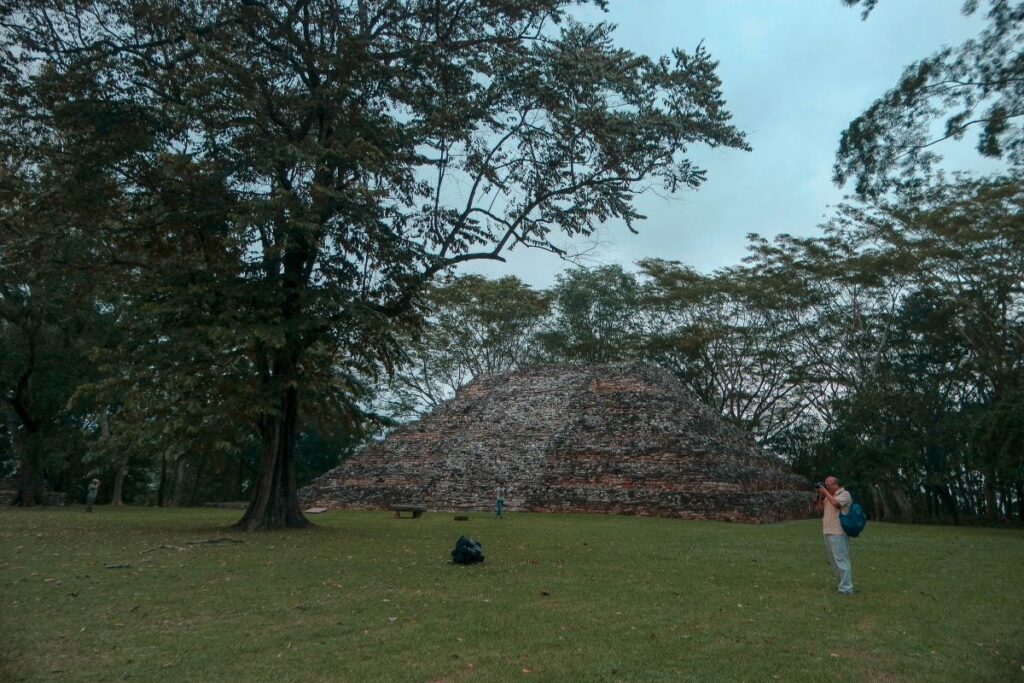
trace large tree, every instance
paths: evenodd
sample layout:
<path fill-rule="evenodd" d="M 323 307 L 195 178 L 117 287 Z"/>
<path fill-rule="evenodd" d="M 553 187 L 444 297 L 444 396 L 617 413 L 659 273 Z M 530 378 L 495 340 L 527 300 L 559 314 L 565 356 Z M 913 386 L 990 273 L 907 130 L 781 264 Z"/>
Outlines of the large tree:
<path fill-rule="evenodd" d="M 762 247 L 759 258 L 788 265 L 789 272 L 802 274 L 816 294 L 803 349 L 819 382 L 827 390 L 814 407 L 827 419 L 823 446 L 830 462 L 837 458 L 860 485 L 897 494 L 905 510 L 928 499 L 928 514 L 936 514 L 938 501 L 952 513 L 1007 510 L 1021 486 L 1022 462 L 1012 424 L 1021 420 L 1019 394 L 1024 326 L 1021 283 L 1024 279 L 1024 247 L 1021 226 L 1022 191 L 1015 177 L 977 180 L 963 178 L 864 204 L 843 205 L 822 238 L 814 238 L 799 250 Z"/>
<path fill-rule="evenodd" d="M 799 353 L 797 342 L 804 323 L 800 313 L 808 305 L 793 291 L 798 288 L 786 280 L 761 271 L 757 264 L 722 269 L 710 275 L 702 275 L 677 263 L 651 259 L 641 262 L 642 271 L 650 280 L 644 302 L 650 319 L 645 352 L 681 379 L 702 401 L 718 410 L 723 416 L 753 433 L 760 443 L 771 447 L 806 419 L 807 358 Z"/>
<path fill-rule="evenodd" d="M 1017 170 L 1024 164 L 1024 60 L 1020 54 L 1024 37 L 1024 2 L 1007 0 L 965 0 L 962 13 L 972 15 L 985 5 L 987 24 L 979 35 L 957 47 L 944 47 L 933 54 L 907 66 L 897 84 L 868 107 L 842 134 L 834 170 L 834 180 L 841 185 L 853 178 L 856 193 L 862 197 L 878 195 L 893 187 L 918 185 L 941 158 L 937 151 L 941 142 L 977 132 L 977 150 L 982 156 L 1005 159 Z M 878 0 L 842 0 L 847 5 L 862 5 L 866 19 Z M 941 122 L 941 132 L 935 132 Z"/>
<path fill-rule="evenodd" d="M 969 374 L 962 391 L 970 396 L 973 406 L 971 417 L 977 428 L 969 454 L 969 466 L 984 475 L 987 514 L 998 514 L 997 493 L 1005 485 L 1020 489 L 1024 462 L 1016 448 L 1011 424 L 1022 419 L 1019 397 L 1024 376 L 1024 244 L 1024 188 L 1017 177 L 987 179 L 964 179 L 931 187 L 928 191 L 890 202 L 879 202 L 875 209 L 861 215 L 862 229 L 877 234 L 888 252 L 913 261 L 915 285 L 918 292 L 930 292 L 965 350 L 963 361 Z M 922 346 L 941 346 L 921 337 Z"/>
<path fill-rule="evenodd" d="M 83 428 L 83 415 L 71 415 L 66 406 L 77 386 L 88 378 L 93 367 L 86 356 L 89 344 L 96 338 L 99 316 L 93 304 L 93 289 L 89 275 L 62 265 L 78 258 L 82 243 L 73 233 L 56 240 L 55 233 L 61 231 L 61 222 L 46 199 L 61 188 L 48 177 L 29 182 L 18 173 L 27 166 L 26 156 L 8 152 L 0 171 L 0 358 L 0 404 L 18 476 L 18 505 L 30 506 L 43 502 L 44 478 L 53 485 L 66 460 L 81 449 L 74 431 Z"/>
<path fill-rule="evenodd" d="M 746 148 L 724 107 L 715 65 L 703 47 L 655 60 L 614 47 L 611 25 L 582 25 L 568 17 L 566 0 L 481 0 L 449 4 L 433 0 L 272 0 L 169 2 L 163 0 L 43 1 L 0 4 L 0 38 L 8 47 L 0 64 L 0 109 L 5 127 L 28 121 L 29 135 L 2 135 L 6 145 L 32 147 L 35 163 L 20 170 L 29 176 L 48 166 L 116 209 L 102 225 L 77 225 L 98 240 L 94 253 L 117 267 L 125 334 L 118 347 L 123 379 L 134 387 L 150 384 L 149 400 L 175 401 L 254 423 L 263 446 L 251 504 L 238 526 L 247 529 L 305 526 L 295 493 L 295 438 L 300 420 L 310 411 L 332 411 L 338 419 L 358 415 L 363 379 L 391 366 L 399 352 L 394 332 L 432 276 L 474 259 L 497 259 L 517 245 L 556 250 L 556 234 L 588 234 L 605 221 L 618 218 L 631 227 L 640 218 L 632 199 L 654 181 L 670 192 L 700 186 L 705 174 L 684 156 L 692 144 Z"/>
<path fill-rule="evenodd" d="M 581 267 L 559 274 L 556 285 L 550 291 L 553 307 L 553 314 L 545 327 L 538 335 L 539 346 L 545 358 L 553 361 L 599 363 L 616 362 L 640 356 L 643 331 L 642 287 L 636 276 L 617 265 L 608 265 L 590 269 Z"/>
<path fill-rule="evenodd" d="M 431 410 L 452 397 L 457 390 L 480 375 L 510 371 L 533 359 L 537 352 L 536 335 L 549 314 L 550 297 L 547 293 L 535 290 L 513 276 L 492 280 L 476 275 L 466 275 L 428 288 L 424 298 L 425 325 L 409 331 L 409 338 L 403 345 L 406 352 L 400 369 L 392 376 L 387 397 L 391 415 L 399 417 Z"/>

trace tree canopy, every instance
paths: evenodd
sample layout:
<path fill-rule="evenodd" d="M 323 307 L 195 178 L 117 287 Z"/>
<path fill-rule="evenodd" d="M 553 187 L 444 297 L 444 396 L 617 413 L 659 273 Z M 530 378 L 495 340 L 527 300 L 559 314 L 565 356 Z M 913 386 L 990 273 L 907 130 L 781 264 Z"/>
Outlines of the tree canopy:
<path fill-rule="evenodd" d="M 654 60 L 614 46 L 612 26 L 574 22 L 565 0 L 483 0 L 454 4 L 420 0 L 318 0 L 168 3 L 157 0 L 111 0 L 85 4 L 54 1 L 0 5 L 0 37 L 8 47 L 0 58 L 0 106 L 5 174 L 30 188 L 67 188 L 47 196 L 58 216 L 54 236 L 70 227 L 88 236 L 87 265 L 109 269 L 110 288 L 97 305 L 116 307 L 124 334 L 108 351 L 118 369 L 109 376 L 145 414 L 162 405 L 182 434 L 211 419 L 252 425 L 262 442 L 259 474 L 243 529 L 306 525 L 295 496 L 295 434 L 310 412 L 330 410 L 338 419 L 357 419 L 367 379 L 389 370 L 401 354 L 396 330 L 416 322 L 415 301 L 433 276 L 470 260 L 497 259 L 518 245 L 558 251 L 554 235 L 585 235 L 612 218 L 636 225 L 634 197 L 654 182 L 671 192 L 699 187 L 706 175 L 686 155 L 692 145 L 747 147 L 742 134 L 730 124 L 712 59 L 703 47 Z"/>
<path fill-rule="evenodd" d="M 897 185 L 920 185 L 941 158 L 937 145 L 945 140 L 960 139 L 975 130 L 977 152 L 986 157 L 1006 159 L 1013 168 L 1020 169 L 1024 163 L 1024 71 L 1020 56 L 1020 46 L 1024 41 L 1024 3 L 1010 0 L 967 0 L 963 6 L 964 15 L 972 15 L 985 5 L 987 25 L 978 36 L 957 47 L 946 47 L 907 66 L 898 83 L 853 120 L 842 134 L 833 174 L 837 185 L 853 180 L 855 192 L 862 197 L 875 196 Z M 843 0 L 846 5 L 863 4 L 865 20 L 878 0 Z M 941 133 L 935 130 L 941 121 Z"/>

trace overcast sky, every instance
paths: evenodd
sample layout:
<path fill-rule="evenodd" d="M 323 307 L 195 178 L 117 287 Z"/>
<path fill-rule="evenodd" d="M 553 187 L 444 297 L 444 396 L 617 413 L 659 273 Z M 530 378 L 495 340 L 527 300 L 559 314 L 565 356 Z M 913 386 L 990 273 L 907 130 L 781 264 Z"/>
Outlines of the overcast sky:
<path fill-rule="evenodd" d="M 617 25 L 618 45 L 656 58 L 679 46 L 689 52 L 702 40 L 718 64 L 724 95 L 736 126 L 745 132 L 753 152 L 695 148 L 690 156 L 708 171 L 708 180 L 699 190 L 668 199 L 650 194 L 639 199 L 640 210 L 648 217 L 634 236 L 620 225 L 607 225 L 596 244 L 576 240 L 566 246 L 589 250 L 586 265 L 618 263 L 631 270 L 640 258 L 657 257 L 681 261 L 704 272 L 739 263 L 745 254 L 747 233 L 811 235 L 848 190 L 835 187 L 830 177 L 841 131 L 877 97 L 895 84 L 905 66 L 947 45 L 956 45 L 977 34 L 984 24 L 982 16 L 965 17 L 959 12 L 963 0 L 883 0 L 864 22 L 859 8 L 847 8 L 838 0 L 610 0 L 608 14 L 593 10 L 578 13 L 586 21 L 606 20 Z M 518 248 L 505 263 L 486 262 L 464 269 L 493 277 L 514 274 L 535 287 L 548 287 L 568 264 L 548 253 Z M 946 154 L 951 166 L 985 168 L 971 151 L 972 139 Z"/>

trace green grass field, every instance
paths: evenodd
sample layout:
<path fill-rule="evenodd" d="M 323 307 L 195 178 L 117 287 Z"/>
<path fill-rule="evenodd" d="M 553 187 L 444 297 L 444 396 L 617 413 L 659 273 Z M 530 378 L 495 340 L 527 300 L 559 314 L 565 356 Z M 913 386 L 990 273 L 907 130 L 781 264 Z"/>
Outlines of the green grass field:
<path fill-rule="evenodd" d="M 0 510 L 0 681 L 673 681 L 685 680 L 1024 681 L 1024 532 L 1009 530 L 873 524 L 852 546 L 857 596 L 836 595 L 816 520 L 763 526 L 626 517 L 512 514 L 502 521 L 480 513 L 463 523 L 442 512 L 400 521 L 382 512 L 331 512 L 316 517 L 317 530 L 244 535 L 226 529 L 240 514 L 229 510 L 98 509 L 90 515 L 78 509 Z M 481 540 L 487 561 L 467 568 L 446 563 L 461 532 Z M 224 538 L 242 542 L 189 543 Z"/>

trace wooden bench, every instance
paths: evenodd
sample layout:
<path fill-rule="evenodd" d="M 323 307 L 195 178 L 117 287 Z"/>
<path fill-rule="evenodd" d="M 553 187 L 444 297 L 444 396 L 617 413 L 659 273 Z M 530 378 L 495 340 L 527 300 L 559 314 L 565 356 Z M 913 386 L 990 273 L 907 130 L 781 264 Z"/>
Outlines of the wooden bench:
<path fill-rule="evenodd" d="M 411 518 L 419 518 L 426 510 L 426 506 L 411 504 L 399 504 L 390 506 L 390 508 L 395 514 L 395 518 L 401 518 L 403 512 L 407 512 L 411 513 Z"/>

